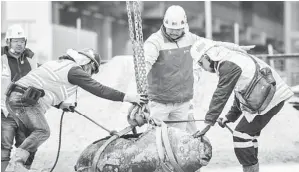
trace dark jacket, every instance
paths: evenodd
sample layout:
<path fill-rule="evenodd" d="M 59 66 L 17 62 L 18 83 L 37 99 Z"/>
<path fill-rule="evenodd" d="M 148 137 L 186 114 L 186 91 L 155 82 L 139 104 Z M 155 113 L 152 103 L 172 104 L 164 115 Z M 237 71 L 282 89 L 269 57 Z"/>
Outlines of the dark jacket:
<path fill-rule="evenodd" d="M 17 59 L 9 54 L 8 46 L 4 46 L 6 47 L 1 47 L 1 56 L 5 54 L 6 54 L 8 61 L 9 66 L 11 71 L 11 80 L 17 81 L 18 80 L 22 77 L 26 75 L 30 72 L 32 68 L 29 63 L 28 58 L 33 59 L 31 58 L 35 55 L 34 54 L 30 49 L 26 48 L 20 57 Z"/>
<path fill-rule="evenodd" d="M 209 109 L 205 118 L 206 122 L 213 125 L 222 112 L 239 78 L 242 72 L 241 68 L 239 66 L 232 62 L 228 61 L 223 61 L 220 65 L 218 69 L 219 75 L 219 79 L 217 87 L 212 97 L 211 104 L 210 102 Z M 232 109 L 229 114 L 229 118 L 237 118 L 242 112 L 238 110 L 237 106 L 237 102 L 234 102 L 234 105 Z M 233 113 L 236 112 L 238 113 Z"/>

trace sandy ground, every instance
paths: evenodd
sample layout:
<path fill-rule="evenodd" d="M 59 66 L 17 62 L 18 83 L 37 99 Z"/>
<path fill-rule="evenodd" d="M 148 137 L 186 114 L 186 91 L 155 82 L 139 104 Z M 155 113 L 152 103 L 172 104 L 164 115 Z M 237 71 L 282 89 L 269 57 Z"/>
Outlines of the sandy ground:
<path fill-rule="evenodd" d="M 259 159 L 262 172 L 274 172 L 278 171 L 291 172 L 299 172 L 299 113 L 287 103 L 282 110 L 269 124 L 263 131 L 259 140 Z M 78 114 L 72 113 L 68 113 L 64 115 L 62 134 L 62 145 L 59 160 L 54 171 L 63 172 L 70 171 L 74 171 L 74 166 L 79 155 L 86 147 L 94 141 L 108 135 L 108 133 Z M 126 117 L 127 110 L 130 105 L 129 103 L 114 102 L 98 98 L 84 91 L 80 90 L 78 96 L 78 105 L 77 110 L 110 129 L 120 130 L 127 126 Z M 220 127 L 215 125 L 207 134 L 213 146 L 213 157 L 207 167 L 202 168 L 201 172 L 211 172 L 218 171 L 227 172 L 242 171 L 234 154 L 233 150 L 232 137 L 229 131 Z M 136 87 L 133 68 L 133 60 L 129 57 L 119 57 L 113 58 L 108 64 L 101 66 L 100 73 L 93 78 L 104 84 L 125 92 L 131 92 L 135 91 Z M 51 128 L 51 137 L 40 147 L 36 157 L 31 171 L 46 171 L 51 168 L 55 160 L 58 146 L 59 123 L 62 111 L 56 109 L 52 109 L 47 112 L 46 117 Z M 194 115 L 196 119 L 202 119 L 207 110 L 212 93 L 217 85 L 217 76 L 205 73 L 201 76 L 201 80 L 195 84 Z M 228 108 L 226 108 L 223 113 L 227 112 Z M 235 127 L 231 123 L 230 127 Z"/>

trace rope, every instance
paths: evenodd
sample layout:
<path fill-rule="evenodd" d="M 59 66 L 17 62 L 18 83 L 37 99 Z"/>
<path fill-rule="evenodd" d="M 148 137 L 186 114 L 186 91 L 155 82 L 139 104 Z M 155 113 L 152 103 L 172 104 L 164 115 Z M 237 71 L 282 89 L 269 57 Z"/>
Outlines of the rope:
<path fill-rule="evenodd" d="M 230 134 L 233 134 L 233 130 L 226 124 L 223 125 L 232 133 Z M 221 118 L 218 118 L 217 121 L 220 127 Z"/>
<path fill-rule="evenodd" d="M 98 126 L 106 131 L 111 135 L 113 135 L 117 132 L 114 130 L 110 130 L 103 126 L 98 123 L 92 119 L 85 115 L 76 110 L 73 111 L 80 115 L 84 117 L 92 122 Z"/>
<path fill-rule="evenodd" d="M 57 163 L 59 158 L 61 145 L 61 141 L 62 129 L 62 125 L 63 117 L 65 112 L 63 111 L 61 116 L 60 123 L 59 138 L 58 149 L 56 159 L 53 166 L 52 167 L 50 171 L 51 172 L 53 171 L 56 166 Z"/>
<path fill-rule="evenodd" d="M 58 149 L 56 158 L 54 163 L 50 171 L 51 172 L 53 171 L 57 164 L 59 158 L 61 146 L 62 127 L 62 124 L 65 111 L 63 111 L 61 117 L 60 121 L 59 138 Z M 121 136 L 118 134 L 122 134 L 123 136 L 124 131 L 122 131 L 118 133 L 116 131 L 112 130 L 112 131 L 99 124 L 87 116 L 81 113 L 76 110 L 73 111 L 80 115 L 88 119 L 92 122 L 100 127 L 106 131 L 110 133 L 109 134 L 114 136 L 115 139 L 119 137 Z M 130 132 L 126 130 L 128 130 L 129 129 L 127 128 L 126 127 L 125 132 Z M 132 129 L 130 128 L 129 128 L 130 131 Z"/>
<path fill-rule="evenodd" d="M 206 121 L 204 119 L 201 119 L 197 120 L 168 120 L 162 121 L 167 124 L 176 123 L 192 122 L 201 121 Z M 232 134 L 233 132 L 233 131 L 226 123 L 225 126 Z M 219 119 L 216 121 L 219 122 Z"/>
<path fill-rule="evenodd" d="M 176 123 L 192 122 L 201 121 L 206 121 L 202 119 L 198 120 L 168 120 L 162 121 L 167 124 Z"/>
<path fill-rule="evenodd" d="M 106 141 L 97 151 L 94 156 L 92 161 L 92 165 L 91 168 L 93 172 L 97 172 L 98 171 L 97 169 L 97 165 L 100 159 L 100 157 L 102 154 L 102 153 L 109 144 L 119 138 L 123 135 L 128 133 L 128 132 L 132 131 L 133 127 L 132 126 L 128 126 L 130 127 L 127 127 L 119 132 L 115 134 Z"/>

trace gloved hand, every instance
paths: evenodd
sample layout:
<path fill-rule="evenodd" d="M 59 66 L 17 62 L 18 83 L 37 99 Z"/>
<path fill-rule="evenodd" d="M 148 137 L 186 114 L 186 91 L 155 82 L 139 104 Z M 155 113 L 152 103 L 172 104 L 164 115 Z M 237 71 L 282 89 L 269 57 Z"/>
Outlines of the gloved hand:
<path fill-rule="evenodd" d="M 194 134 L 193 135 L 194 138 L 196 138 L 204 136 L 207 132 L 207 130 L 208 132 L 211 126 L 210 124 L 205 123 L 199 127 L 199 131 L 198 131 Z"/>
<path fill-rule="evenodd" d="M 123 100 L 124 101 L 132 103 L 135 103 L 139 105 L 146 104 L 148 103 L 148 96 L 144 94 L 126 94 Z"/>
<path fill-rule="evenodd" d="M 223 118 L 219 118 L 217 121 L 220 127 L 224 128 L 226 124 L 230 122 L 225 116 Z"/>
<path fill-rule="evenodd" d="M 76 101 L 75 103 L 70 103 L 62 102 L 59 107 L 59 109 L 61 109 L 65 112 L 74 112 L 75 109 L 77 105 Z"/>
<path fill-rule="evenodd" d="M 132 126 L 139 126 L 139 127 L 143 125 L 148 121 L 149 117 L 149 109 L 147 105 L 143 105 L 142 107 L 136 105 L 132 105 L 129 110 L 127 117 L 127 119 L 128 123 Z"/>

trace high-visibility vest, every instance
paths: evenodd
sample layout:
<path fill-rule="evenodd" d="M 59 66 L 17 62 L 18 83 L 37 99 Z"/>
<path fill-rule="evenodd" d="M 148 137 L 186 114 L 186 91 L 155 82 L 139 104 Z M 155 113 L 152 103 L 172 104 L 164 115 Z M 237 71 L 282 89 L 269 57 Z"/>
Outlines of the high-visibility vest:
<path fill-rule="evenodd" d="M 36 88 L 42 89 L 45 91 L 45 95 L 38 101 L 43 104 L 46 110 L 52 106 L 57 105 L 63 101 L 67 99 L 72 95 L 76 93 L 78 86 L 73 84 L 69 83 L 68 78 L 68 73 L 72 67 L 78 66 L 76 63 L 70 60 L 59 60 L 55 61 L 50 61 L 45 63 L 38 68 L 32 71 L 27 75 L 15 83 L 17 84 L 26 87 L 32 86 Z"/>
<path fill-rule="evenodd" d="M 8 114 L 8 113 L 5 102 L 6 98 L 6 95 L 5 95 L 7 88 L 11 82 L 12 78 L 11 79 L 11 74 L 12 76 L 8 61 L 8 58 L 6 54 L 3 54 L 1 57 L 1 109 L 6 117 Z M 33 58 L 26 58 L 30 64 L 31 70 L 37 68 L 37 63 L 36 58 L 32 57 Z"/>
<path fill-rule="evenodd" d="M 234 90 L 239 92 L 242 90 L 246 89 L 246 88 L 251 81 L 254 75 L 256 68 L 254 61 L 249 57 L 243 54 L 241 54 L 237 52 L 227 50 L 229 53 L 221 60 L 219 62 L 216 68 L 217 73 L 218 73 L 218 69 L 221 64 L 225 61 L 229 61 L 234 63 L 240 67 L 242 71 L 242 73 L 238 80 L 234 89 Z M 256 115 L 264 115 L 270 110 L 281 102 L 293 96 L 293 93 L 290 88 L 283 80 L 276 71 L 263 61 L 255 57 L 254 57 L 257 62 L 260 66 L 261 68 L 268 67 L 271 69 L 274 78 L 276 82 L 276 91 L 273 98 L 270 103 L 265 110 L 264 110 L 259 114 L 254 114 L 246 113 L 245 111 L 244 115 L 249 122 L 253 120 Z M 226 50 L 221 50 L 224 51 Z"/>

